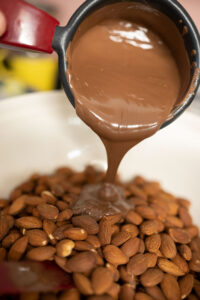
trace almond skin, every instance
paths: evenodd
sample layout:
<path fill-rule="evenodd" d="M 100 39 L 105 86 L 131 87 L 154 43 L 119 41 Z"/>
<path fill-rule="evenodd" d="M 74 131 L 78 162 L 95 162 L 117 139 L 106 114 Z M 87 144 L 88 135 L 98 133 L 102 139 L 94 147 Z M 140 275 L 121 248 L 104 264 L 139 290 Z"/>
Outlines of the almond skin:
<path fill-rule="evenodd" d="M 8 260 L 13 261 L 19 261 L 22 257 L 26 250 L 28 243 L 28 237 L 24 236 L 25 237 L 22 237 L 15 242 L 10 249 L 8 255 Z"/>
<path fill-rule="evenodd" d="M 154 253 L 156 253 L 159 249 L 161 245 L 161 236 L 158 234 L 154 234 L 146 238 L 145 243 L 146 248 L 149 252 Z"/>
<path fill-rule="evenodd" d="M 43 204 L 38 205 L 37 208 L 38 211 L 41 217 L 43 217 L 45 219 L 52 220 L 56 220 L 58 216 L 59 212 L 58 208 L 56 206 L 48 204 L 43 203 Z"/>
<path fill-rule="evenodd" d="M 147 294 L 142 292 L 139 292 L 135 294 L 135 296 L 134 300 L 154 300 L 152 297 Z"/>
<path fill-rule="evenodd" d="M 92 295 L 93 293 L 93 291 L 90 280 L 87 277 L 80 273 L 74 273 L 73 276 L 73 280 L 76 286 L 80 292 L 84 295 Z"/>
<path fill-rule="evenodd" d="M 50 246 L 45 246 L 43 247 L 33 248 L 27 252 L 27 258 L 31 260 L 38 261 L 54 260 L 53 259 L 53 257 L 56 251 L 56 249 L 54 247 Z"/>
<path fill-rule="evenodd" d="M 178 228 L 170 228 L 169 230 L 169 234 L 174 241 L 181 244 L 187 244 L 191 242 L 191 239 L 189 235 L 184 229 Z"/>
<path fill-rule="evenodd" d="M 144 273 L 141 275 L 140 280 L 143 286 L 146 287 L 152 287 L 157 285 L 163 280 L 164 274 L 162 271 L 156 268 L 152 269 L 149 269 Z"/>
<path fill-rule="evenodd" d="M 167 258 L 174 258 L 176 256 L 177 252 L 176 246 L 172 238 L 167 234 L 162 234 L 161 237 L 161 247 L 160 249 L 163 255 Z"/>
<path fill-rule="evenodd" d="M 147 287 L 146 290 L 147 294 L 151 296 L 152 297 L 154 298 L 152 299 L 159 300 L 166 300 L 166 299 L 162 291 L 158 286 L 153 286 L 155 287 Z"/>
<path fill-rule="evenodd" d="M 113 275 L 111 271 L 107 268 L 101 267 L 97 268 L 96 268 L 92 274 L 91 280 L 93 289 L 96 295 L 101 295 L 107 292 L 113 282 Z"/>
<path fill-rule="evenodd" d="M 192 253 L 190 247 L 186 245 L 182 245 L 178 247 L 180 255 L 185 259 L 185 260 L 190 261 L 192 257 Z"/>
<path fill-rule="evenodd" d="M 104 256 L 107 261 L 108 262 L 114 265 L 118 265 L 125 264 L 127 263 L 129 259 L 128 258 L 119 248 L 113 245 L 108 245 L 104 248 L 103 252 Z"/>
<path fill-rule="evenodd" d="M 120 232 L 115 234 L 112 239 L 111 243 L 116 246 L 120 246 L 130 239 L 131 238 L 131 234 L 128 232 L 124 231 L 120 231 Z"/>
<path fill-rule="evenodd" d="M 164 227 L 163 223 L 159 222 L 161 221 L 155 220 L 149 220 L 151 221 L 147 221 L 143 222 L 141 226 L 140 227 L 142 233 L 146 235 L 152 235 L 163 231 Z"/>
<path fill-rule="evenodd" d="M 147 206 L 143 205 L 142 206 L 138 206 L 136 207 L 136 211 L 141 217 L 142 215 L 142 218 L 149 220 L 154 220 L 156 218 L 156 214 L 154 210 L 150 207 L 146 205 Z"/>
<path fill-rule="evenodd" d="M 98 237 L 102 246 L 103 246 L 107 245 L 111 243 L 112 231 L 112 226 L 110 222 L 108 220 L 102 219 L 100 222 L 99 226 L 99 230 Z"/>
<path fill-rule="evenodd" d="M 126 217 L 126 221 L 129 223 L 131 223 L 135 225 L 140 225 L 142 223 L 143 219 L 140 214 L 139 214 L 136 212 L 132 210 L 131 210 L 127 213 Z"/>
<path fill-rule="evenodd" d="M 183 277 L 179 280 L 179 284 L 181 295 L 181 299 L 183 299 L 187 298 L 188 294 L 189 296 L 192 290 L 194 285 L 194 276 L 191 274 L 187 274 L 187 275 Z"/>
<path fill-rule="evenodd" d="M 87 237 L 87 233 L 85 229 L 79 228 L 69 228 L 64 231 L 64 236 L 69 239 L 77 241 L 86 240 Z"/>
<path fill-rule="evenodd" d="M 99 231 L 99 226 L 96 221 L 96 220 L 89 216 L 84 215 L 82 216 L 76 216 L 72 218 L 72 221 L 73 225 L 84 229 L 86 230 L 88 235 L 94 235 L 98 233 Z"/>
<path fill-rule="evenodd" d="M 66 209 L 62 211 L 58 216 L 57 221 L 62 221 L 60 222 L 65 221 L 71 219 L 71 218 L 73 215 L 73 211 L 70 209 Z"/>
<path fill-rule="evenodd" d="M 134 298 L 135 294 L 135 289 L 129 284 L 123 284 L 121 287 L 120 291 L 120 295 L 119 299 L 122 300 L 132 300 L 136 298 Z"/>
<path fill-rule="evenodd" d="M 25 202 L 25 198 L 26 197 L 22 196 L 18 198 L 11 204 L 11 206 L 9 208 L 8 213 L 11 215 L 16 215 L 22 211 L 25 207 L 26 206 Z"/>
<path fill-rule="evenodd" d="M 140 239 L 138 238 L 132 238 L 130 239 L 122 245 L 121 249 L 123 252 L 127 257 L 131 257 L 135 255 L 135 254 L 139 252 L 140 243 Z"/>

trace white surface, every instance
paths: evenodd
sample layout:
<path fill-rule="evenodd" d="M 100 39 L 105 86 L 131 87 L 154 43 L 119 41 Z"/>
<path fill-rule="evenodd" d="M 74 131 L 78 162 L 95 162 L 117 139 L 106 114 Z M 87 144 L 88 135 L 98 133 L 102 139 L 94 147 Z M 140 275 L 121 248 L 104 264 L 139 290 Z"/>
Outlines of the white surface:
<path fill-rule="evenodd" d="M 105 151 L 100 141 L 92 131 L 79 120 L 63 92 L 44 93 L 27 95 L 0 102 L 0 198 L 7 197 L 9 193 L 14 187 L 25 179 L 33 172 L 39 172 L 43 173 L 52 171 L 56 168 L 63 165 L 69 165 L 76 168 L 89 164 L 105 168 L 106 166 Z M 200 147 L 200 117 L 187 112 L 174 123 L 151 138 L 142 143 L 129 152 L 122 162 L 120 169 L 120 173 L 125 180 L 137 174 L 141 174 L 149 179 L 155 179 L 160 181 L 167 190 L 177 195 L 189 198 L 192 202 L 192 212 L 196 223 L 200 226 Z"/>

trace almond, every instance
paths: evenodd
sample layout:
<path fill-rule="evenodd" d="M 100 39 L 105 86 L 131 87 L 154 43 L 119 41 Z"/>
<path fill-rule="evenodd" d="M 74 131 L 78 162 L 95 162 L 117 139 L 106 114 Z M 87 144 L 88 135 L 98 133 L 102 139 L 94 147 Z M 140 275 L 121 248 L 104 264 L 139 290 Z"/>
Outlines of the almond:
<path fill-rule="evenodd" d="M 42 227 L 42 223 L 40 219 L 36 217 L 28 216 L 24 217 L 23 217 L 16 219 L 16 226 L 21 228 L 30 229 L 35 229 L 40 228 Z"/>
<path fill-rule="evenodd" d="M 42 199 L 44 199 L 45 202 L 49 204 L 55 205 L 57 201 L 57 198 L 49 191 L 42 191 L 41 195 Z"/>
<path fill-rule="evenodd" d="M 145 255 L 143 254 L 136 254 L 136 255 L 132 257 L 129 261 L 129 262 L 127 266 L 127 270 L 129 274 L 137 275 L 141 275 L 142 274 L 146 271 L 148 267 L 147 264 L 147 260 Z"/>
<path fill-rule="evenodd" d="M 25 198 L 26 197 L 22 196 L 18 198 L 11 204 L 11 206 L 9 208 L 8 213 L 11 215 L 16 215 L 22 211 L 25 207 L 26 206 L 25 202 Z"/>
<path fill-rule="evenodd" d="M 136 210 L 137 213 L 141 216 L 142 216 L 142 218 L 149 220 L 154 220 L 156 216 L 156 214 L 154 210 L 150 207 L 146 205 L 141 205 L 143 206 L 137 206 L 135 210 Z"/>
<path fill-rule="evenodd" d="M 120 288 L 120 284 L 112 283 L 110 287 L 107 291 L 107 294 L 112 297 L 112 299 L 118 300 L 119 298 Z"/>
<path fill-rule="evenodd" d="M 47 235 L 44 231 L 36 229 L 31 230 L 27 231 L 27 233 L 29 244 L 35 247 L 46 246 L 48 243 L 48 239 Z"/>
<path fill-rule="evenodd" d="M 112 239 L 111 243 L 116 246 L 120 246 L 130 239 L 131 238 L 131 234 L 128 232 L 124 231 L 120 231 L 120 232 L 115 234 Z"/>
<path fill-rule="evenodd" d="M 100 248 L 101 244 L 100 245 L 100 241 L 98 237 L 94 235 L 88 235 L 87 239 L 85 240 L 89 243 L 96 249 L 96 248 Z"/>
<path fill-rule="evenodd" d="M 22 257 L 26 250 L 28 243 L 28 239 L 25 235 L 24 237 L 19 238 L 12 246 L 9 251 L 8 254 L 8 260 L 13 261 L 19 261 Z"/>
<path fill-rule="evenodd" d="M 194 271 L 195 272 L 200 272 L 200 253 L 197 253 L 193 252 L 191 261 L 189 262 L 189 266 L 190 270 Z"/>
<path fill-rule="evenodd" d="M 187 273 L 189 270 L 188 264 L 187 263 L 183 257 L 182 257 L 178 254 L 171 260 L 183 271 L 181 272 Z"/>
<path fill-rule="evenodd" d="M 188 211 L 189 210 L 183 207 L 180 207 L 179 210 L 179 216 L 183 223 L 185 227 L 193 226 L 192 225 L 192 218 L 189 213 Z"/>
<path fill-rule="evenodd" d="M 10 229 L 9 222 L 6 216 L 0 216 L 0 241 L 6 236 Z"/>
<path fill-rule="evenodd" d="M 163 258 L 159 258 L 158 261 L 158 265 L 161 270 L 172 275 L 177 276 L 183 276 L 185 274 L 176 264 L 169 260 Z"/>
<path fill-rule="evenodd" d="M 98 237 L 102 246 L 103 246 L 107 245 L 111 243 L 112 229 L 112 227 L 110 222 L 104 219 L 103 218 L 100 222 L 99 226 L 99 230 Z"/>
<path fill-rule="evenodd" d="M 40 247 L 34 248 L 28 251 L 27 254 L 27 258 L 31 260 L 40 261 L 53 260 L 53 257 L 56 251 L 56 249 L 54 247 L 50 246 L 43 246 L 45 247 Z"/>
<path fill-rule="evenodd" d="M 93 289 L 95 294 L 97 295 L 101 295 L 107 292 L 113 282 L 113 275 L 111 271 L 107 268 L 102 267 L 98 267 L 93 271 L 91 279 Z"/>
<path fill-rule="evenodd" d="M 152 297 L 154 298 L 152 299 L 159 300 L 166 300 L 166 299 L 163 293 L 159 287 L 158 286 L 155 286 L 151 287 L 147 287 L 146 290 L 147 294 L 151 296 Z"/>
<path fill-rule="evenodd" d="M 176 256 L 177 252 L 176 246 L 172 238 L 167 234 L 162 234 L 161 237 L 161 247 L 160 249 L 163 255 L 167 258 L 174 258 Z"/>
<path fill-rule="evenodd" d="M 65 202 L 60 200 L 59 199 L 56 203 L 57 208 L 61 211 L 63 211 L 67 209 L 68 209 L 68 204 Z"/>
<path fill-rule="evenodd" d="M 127 214 L 125 219 L 127 219 L 125 220 L 129 223 L 131 223 L 135 225 L 140 225 L 142 223 L 143 219 L 140 215 L 141 214 L 139 214 L 133 210 L 130 210 Z"/>
<path fill-rule="evenodd" d="M 166 227 L 171 228 L 175 227 L 179 228 L 183 228 L 183 224 L 182 220 L 174 216 L 167 216 L 166 218 L 165 225 Z"/>
<path fill-rule="evenodd" d="M 190 261 L 192 257 L 192 253 L 190 247 L 186 245 L 181 245 L 178 247 L 180 255 L 185 259 L 185 260 Z"/>
<path fill-rule="evenodd" d="M 90 280 L 87 277 L 80 273 L 74 273 L 73 275 L 73 279 L 76 286 L 81 293 L 81 294 L 86 295 L 92 295 L 93 293 L 93 292 Z"/>
<path fill-rule="evenodd" d="M 141 292 L 137 292 L 135 295 L 135 296 L 134 300 L 154 300 L 152 297 L 145 293 Z"/>
<path fill-rule="evenodd" d="M 86 230 L 88 235 L 94 235 L 98 233 L 99 231 L 99 226 L 96 221 L 96 220 L 91 217 L 86 215 L 81 215 L 83 216 L 76 216 L 72 218 L 72 222 L 74 226 L 80 227 Z"/>
<path fill-rule="evenodd" d="M 181 244 L 186 244 L 190 243 L 191 239 L 189 235 L 184 229 L 178 228 L 170 228 L 169 230 L 169 234 L 174 241 Z"/>
<path fill-rule="evenodd" d="M 15 230 L 16 231 L 11 232 L 4 238 L 2 242 L 2 246 L 6 248 L 10 248 L 15 241 L 21 236 L 19 232 Z"/>
<path fill-rule="evenodd" d="M 108 268 L 109 272 L 110 270 L 113 276 L 113 280 L 117 282 L 119 279 L 120 275 L 118 269 L 113 265 L 109 263 L 106 263 L 106 268 Z"/>
<path fill-rule="evenodd" d="M 59 257 L 55 255 L 54 258 L 56 264 L 64 271 L 68 273 L 72 272 L 68 269 L 66 263 L 67 265 L 67 259 L 65 258 Z"/>
<path fill-rule="evenodd" d="M 198 227 L 193 225 L 194 226 L 191 226 L 187 228 L 185 228 L 185 230 L 189 235 L 191 239 L 193 239 L 199 235 L 199 228 Z"/>
<path fill-rule="evenodd" d="M 71 219 L 71 218 L 73 215 L 73 211 L 70 209 L 66 209 L 62 211 L 59 215 L 57 219 L 57 221 L 65 221 Z"/>
<path fill-rule="evenodd" d="M 165 274 L 163 279 L 161 283 L 161 288 L 163 292 L 167 299 L 172 300 L 180 300 L 180 290 L 176 277 L 173 276 L 169 274 Z"/>
<path fill-rule="evenodd" d="M 149 220 L 151 221 L 147 221 L 143 222 L 141 226 L 140 227 L 142 233 L 146 235 L 150 235 L 158 233 L 163 231 L 164 229 L 164 224 L 157 220 Z"/>
<path fill-rule="evenodd" d="M 164 274 L 163 272 L 156 268 L 148 269 L 146 272 L 141 275 L 140 280 L 143 286 L 146 287 L 152 287 L 157 285 L 163 280 Z"/>
<path fill-rule="evenodd" d="M 130 192 L 135 196 L 142 199 L 147 200 L 147 196 L 143 190 L 139 188 L 135 185 L 130 185 L 129 188 Z"/>
<path fill-rule="evenodd" d="M 130 239 L 126 242 L 125 242 L 121 248 L 121 249 L 123 252 L 127 257 L 131 257 L 135 255 L 138 251 L 139 252 L 140 243 L 140 239 L 138 238 L 132 238 Z"/>
<path fill-rule="evenodd" d="M 96 265 L 96 256 L 93 252 L 89 251 L 84 251 L 86 252 L 83 252 L 76 254 L 69 259 L 66 264 L 66 267 L 72 272 L 85 273 L 83 272 L 91 271 Z"/>
<path fill-rule="evenodd" d="M 109 222 L 111 225 L 115 225 L 117 223 L 121 222 L 122 216 L 121 214 L 114 214 L 116 215 L 104 216 L 103 218 L 104 220 Z"/>
<path fill-rule="evenodd" d="M 130 224 L 126 224 L 121 227 L 121 231 L 125 231 L 130 233 L 132 238 L 136 237 L 139 233 L 138 227 L 136 225 Z"/>
<path fill-rule="evenodd" d="M 64 292 L 63 292 L 59 298 L 59 300 L 80 300 L 81 298 L 80 299 L 80 294 L 78 290 L 74 288 L 68 290 Z"/>
<path fill-rule="evenodd" d="M 49 204 L 44 203 L 37 205 L 37 209 L 41 217 L 45 219 L 52 220 L 56 220 L 58 216 L 59 212 L 59 211 L 57 207 Z"/>
<path fill-rule="evenodd" d="M 86 241 L 76 241 L 75 243 L 75 247 L 74 249 L 78 251 L 89 251 L 94 250 L 94 248 L 91 244 Z"/>
<path fill-rule="evenodd" d="M 128 257 L 117 247 L 113 245 L 108 245 L 104 248 L 103 252 L 104 256 L 107 261 L 108 262 L 114 265 L 118 265 L 125 264 L 128 262 Z"/>
<path fill-rule="evenodd" d="M 85 240 L 87 237 L 87 233 L 84 229 L 80 228 L 69 228 L 64 231 L 64 235 L 65 237 L 76 241 L 81 240 Z"/>
<path fill-rule="evenodd" d="M 120 295 L 119 299 L 122 300 L 132 300 L 136 298 L 134 298 L 135 294 L 135 289 L 129 284 L 124 284 L 121 286 Z"/>
<path fill-rule="evenodd" d="M 153 203 L 151 203 L 150 206 L 154 211 L 156 215 L 156 218 L 161 221 L 164 221 L 166 219 L 167 215 L 167 211 L 161 207 L 157 204 Z"/>
<path fill-rule="evenodd" d="M 57 256 L 64 257 L 69 257 L 67 256 L 71 255 L 73 248 L 75 247 L 75 243 L 73 241 L 69 240 L 65 240 L 67 239 L 63 240 L 57 243 L 56 248 L 56 252 Z"/>
<path fill-rule="evenodd" d="M 24 197 L 25 204 L 29 206 L 36 206 L 42 203 L 45 203 L 45 200 L 40 197 L 34 196 L 25 195 L 21 196 Z"/>
<path fill-rule="evenodd" d="M 150 236 L 145 239 L 145 245 L 147 250 L 152 253 L 156 253 L 159 249 L 161 245 L 161 236 L 158 234 L 154 234 Z"/>
<path fill-rule="evenodd" d="M 194 276 L 191 274 L 187 274 L 186 276 L 182 277 L 179 281 L 180 290 L 181 294 L 181 299 L 183 299 L 187 298 L 190 294 L 193 288 L 194 284 Z"/>
<path fill-rule="evenodd" d="M 120 280 L 124 281 L 123 282 L 131 284 L 131 286 L 135 289 L 137 285 L 137 279 L 135 275 L 133 274 L 128 273 L 127 268 L 126 266 L 120 266 L 119 270 L 120 274 Z"/>
<path fill-rule="evenodd" d="M 144 254 L 147 261 L 147 264 L 148 268 L 154 268 L 156 266 L 158 257 L 155 253 L 146 253 Z"/>
<path fill-rule="evenodd" d="M 54 222 L 49 220 L 44 220 L 43 223 L 43 229 L 45 233 L 46 233 L 52 244 L 55 244 L 56 240 L 55 242 L 55 238 L 53 234 L 55 232 L 56 228 L 56 226 Z"/>

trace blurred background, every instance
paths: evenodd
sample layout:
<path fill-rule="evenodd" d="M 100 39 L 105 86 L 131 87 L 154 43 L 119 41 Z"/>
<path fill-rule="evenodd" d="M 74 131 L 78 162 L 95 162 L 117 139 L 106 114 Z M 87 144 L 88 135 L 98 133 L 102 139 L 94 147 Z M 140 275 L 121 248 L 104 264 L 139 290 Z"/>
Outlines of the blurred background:
<path fill-rule="evenodd" d="M 5 98 L 27 93 L 38 91 L 45 91 L 57 89 L 61 89 L 61 86 L 58 74 L 57 54 L 50 55 L 30 53 L 21 52 L 17 52 L 0 49 L 0 100 Z M 28 0 L 26 1 L 44 10 L 59 20 L 61 25 L 66 25 L 70 17 L 79 5 L 85 1 L 83 0 Z M 200 0 L 179 0 L 182 5 L 186 8 L 193 18 L 200 32 Z M 192 107 L 200 111 L 200 101 L 197 100 Z"/>

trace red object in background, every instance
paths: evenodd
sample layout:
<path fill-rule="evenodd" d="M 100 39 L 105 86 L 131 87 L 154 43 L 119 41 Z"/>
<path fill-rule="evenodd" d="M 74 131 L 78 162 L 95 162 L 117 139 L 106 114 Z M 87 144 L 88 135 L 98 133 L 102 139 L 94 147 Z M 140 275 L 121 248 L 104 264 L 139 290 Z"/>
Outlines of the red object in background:
<path fill-rule="evenodd" d="M 52 43 L 53 38 L 56 26 L 60 23 L 55 19 L 43 11 L 21 0 L 0 0 L 0 9 L 5 15 L 7 22 L 7 29 L 5 33 L 0 40 L 0 45 L 6 44 L 6 49 L 9 45 L 13 47 L 18 47 L 42 52 L 51 53 L 53 52 Z"/>

